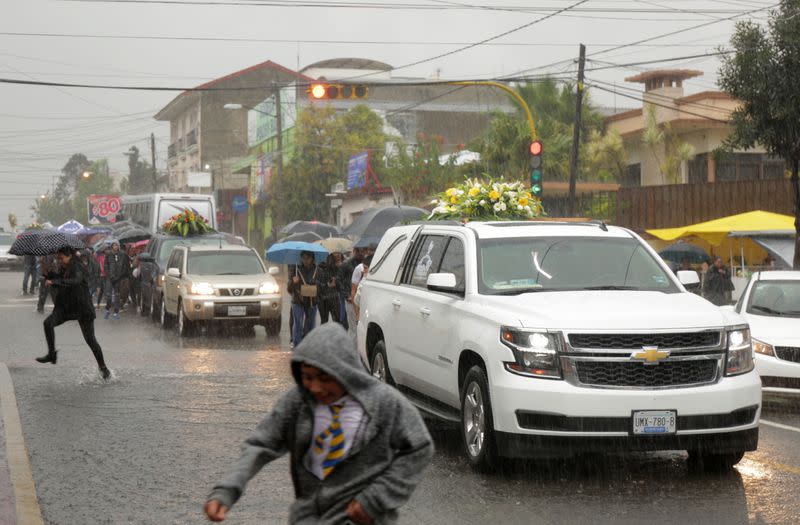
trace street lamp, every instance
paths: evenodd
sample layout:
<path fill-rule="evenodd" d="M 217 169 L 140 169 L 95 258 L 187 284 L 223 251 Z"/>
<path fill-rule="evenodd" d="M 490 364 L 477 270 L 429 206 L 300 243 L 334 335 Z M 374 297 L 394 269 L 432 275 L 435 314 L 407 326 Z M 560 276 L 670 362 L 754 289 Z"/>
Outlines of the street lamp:
<path fill-rule="evenodd" d="M 82 174 L 83 179 L 86 180 L 90 178 L 92 174 L 92 172 L 88 171 L 84 171 Z"/>
<path fill-rule="evenodd" d="M 47 195 L 43 193 L 42 194 L 41 193 L 39 197 L 41 200 L 45 200 L 47 199 Z"/>

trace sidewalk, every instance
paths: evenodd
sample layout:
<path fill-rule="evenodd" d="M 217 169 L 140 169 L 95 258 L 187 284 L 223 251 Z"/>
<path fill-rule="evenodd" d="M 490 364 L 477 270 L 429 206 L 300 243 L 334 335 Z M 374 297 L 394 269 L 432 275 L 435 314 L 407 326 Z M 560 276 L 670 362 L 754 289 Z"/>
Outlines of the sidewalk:
<path fill-rule="evenodd" d="M 7 367 L 4 363 L 0 363 L 0 525 L 44 525 L 38 503 L 27 451 L 24 441 L 12 380 Z"/>

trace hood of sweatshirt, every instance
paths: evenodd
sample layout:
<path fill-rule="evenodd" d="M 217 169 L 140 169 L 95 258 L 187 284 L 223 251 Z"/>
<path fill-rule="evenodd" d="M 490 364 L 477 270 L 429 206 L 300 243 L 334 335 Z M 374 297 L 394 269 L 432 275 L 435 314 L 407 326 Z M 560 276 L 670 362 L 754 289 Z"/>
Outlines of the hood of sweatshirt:
<path fill-rule="evenodd" d="M 355 398 L 372 417 L 372 398 L 367 392 L 381 383 L 367 372 L 361 362 L 351 337 L 347 333 L 338 323 L 331 322 L 324 324 L 310 332 L 295 349 L 291 362 L 292 373 L 296 382 L 306 398 L 313 400 L 311 394 L 303 387 L 300 372 L 300 368 L 303 363 L 318 368 L 337 380 L 351 396 Z"/>

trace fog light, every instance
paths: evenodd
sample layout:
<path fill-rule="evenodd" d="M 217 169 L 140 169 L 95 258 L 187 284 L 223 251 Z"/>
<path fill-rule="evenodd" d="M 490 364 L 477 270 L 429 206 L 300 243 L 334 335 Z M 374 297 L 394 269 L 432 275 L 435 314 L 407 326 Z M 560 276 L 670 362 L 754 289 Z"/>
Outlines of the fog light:
<path fill-rule="evenodd" d="M 272 308 L 275 309 L 277 309 L 279 305 L 278 304 L 278 303 L 273 302 L 272 304 Z"/>
<path fill-rule="evenodd" d="M 199 311 L 201 309 L 201 305 L 199 304 L 195 304 L 194 307 L 194 309 Z"/>

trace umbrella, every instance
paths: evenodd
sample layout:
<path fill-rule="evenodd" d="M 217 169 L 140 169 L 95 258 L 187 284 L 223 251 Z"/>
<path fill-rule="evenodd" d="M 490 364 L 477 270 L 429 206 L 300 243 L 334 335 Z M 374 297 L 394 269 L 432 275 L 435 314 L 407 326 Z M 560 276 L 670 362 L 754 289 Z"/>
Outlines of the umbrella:
<path fill-rule="evenodd" d="M 366 211 L 345 229 L 345 234 L 358 239 L 353 247 L 366 247 L 378 244 L 384 233 L 390 228 L 402 222 L 422 219 L 430 213 L 420 208 L 405 206 L 396 206 L 394 207 L 375 208 Z"/>
<path fill-rule="evenodd" d="M 56 230 L 60 232 L 76 234 L 85 227 L 82 224 L 75 220 L 69 220 L 56 228 Z"/>
<path fill-rule="evenodd" d="M 306 251 L 314 253 L 316 263 L 323 262 L 330 253 L 320 245 L 303 242 L 281 242 L 273 245 L 266 251 L 266 257 L 269 261 L 281 264 L 294 264 L 296 265 L 301 263 L 300 257 L 302 252 Z"/>
<path fill-rule="evenodd" d="M 665 261 L 669 261 L 679 263 L 686 259 L 693 264 L 698 264 L 710 261 L 710 257 L 704 249 L 692 244 L 680 241 L 663 249 L 659 254 Z"/>
<path fill-rule="evenodd" d="M 296 233 L 307 232 L 313 232 L 317 234 L 322 238 L 339 236 L 341 233 L 340 229 L 336 226 L 321 222 L 315 221 L 295 221 L 283 227 L 278 233 L 282 236 L 288 236 Z"/>
<path fill-rule="evenodd" d="M 347 253 L 353 250 L 353 242 L 345 238 L 337 238 L 333 237 L 317 241 L 314 242 L 322 246 L 331 253 Z"/>
<path fill-rule="evenodd" d="M 300 232 L 292 234 L 280 240 L 280 242 L 302 242 L 313 243 L 323 239 L 322 235 L 312 232 L 309 231 L 305 232 Z"/>
<path fill-rule="evenodd" d="M 50 230 L 40 230 L 36 231 L 26 232 L 19 235 L 9 250 L 10 254 L 21 256 L 26 255 L 32 255 L 41 256 L 55 253 L 62 248 L 69 247 L 77 250 L 84 249 L 85 245 L 77 236 L 73 234 Z"/>
<path fill-rule="evenodd" d="M 116 236 L 119 240 L 121 244 L 128 244 L 149 239 L 152 235 L 148 232 L 138 227 L 135 226 L 116 232 Z"/>

